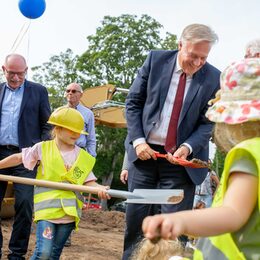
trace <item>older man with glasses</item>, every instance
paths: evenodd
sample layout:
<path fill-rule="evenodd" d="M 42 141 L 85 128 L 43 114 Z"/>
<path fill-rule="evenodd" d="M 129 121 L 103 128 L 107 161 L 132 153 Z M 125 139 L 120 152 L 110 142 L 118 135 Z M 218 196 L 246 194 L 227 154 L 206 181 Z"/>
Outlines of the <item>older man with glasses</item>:
<path fill-rule="evenodd" d="M 80 85 L 76 83 L 72 83 L 67 86 L 67 87 L 65 91 L 65 96 L 67 100 L 67 104 L 68 106 L 76 109 L 80 112 L 84 119 L 85 125 L 85 131 L 88 132 L 88 135 L 81 135 L 76 144 L 87 151 L 90 154 L 94 157 L 96 157 L 96 137 L 95 132 L 94 115 L 92 111 L 88 108 L 80 104 L 80 98 L 82 97 L 83 91 Z"/>
<path fill-rule="evenodd" d="M 219 82 L 220 70 L 206 62 L 212 47 L 218 40 L 216 33 L 208 26 L 201 24 L 191 24 L 184 28 L 179 41 L 178 50 L 155 50 L 150 52 L 130 88 L 126 101 L 126 115 L 128 130 L 128 135 L 125 142 L 128 158 L 128 187 L 130 191 L 137 189 L 183 189 L 185 196 L 181 203 L 173 205 L 161 205 L 161 213 L 175 212 L 192 208 L 196 185 L 201 184 L 207 174 L 207 169 L 194 169 L 172 164 L 163 158 L 157 158 L 158 152 L 165 154 L 170 153 L 177 157 L 190 160 L 194 158 L 207 161 L 209 150 L 209 140 L 213 125 L 205 116 L 209 100 L 213 98 L 220 86 Z M 140 204 L 128 204 L 126 212 L 126 224 L 123 259 L 127 260 L 138 242 L 142 239 L 142 222 L 145 217 L 154 213 L 150 208 L 150 205 Z M 187 241 L 187 237 L 181 237 L 183 244 Z"/>
<path fill-rule="evenodd" d="M 43 86 L 25 79 L 28 68 L 24 57 L 18 54 L 12 54 L 7 56 L 2 67 L 4 74 L 6 78 L 6 82 L 0 84 L 0 160 L 12 154 L 19 152 L 22 148 L 31 146 L 43 140 L 49 139 L 50 135 L 51 126 L 46 123 L 50 115 L 50 108 L 47 89 Z M 25 255 L 27 251 L 31 228 L 33 203 L 33 186 L 13 183 L 14 190 L 15 204 L 14 206 L 15 210 L 14 222 L 11 237 L 9 243 L 9 251 L 8 259 L 25 259 Z M 36 171 L 29 171 L 21 165 L 0 170 L 0 174 L 31 178 L 35 178 Z M 0 206 L 3 200 L 7 186 L 7 182 L 0 180 Z M 3 237 L 0 229 L 0 259 L 1 257 L 1 250 L 3 243 Z"/>

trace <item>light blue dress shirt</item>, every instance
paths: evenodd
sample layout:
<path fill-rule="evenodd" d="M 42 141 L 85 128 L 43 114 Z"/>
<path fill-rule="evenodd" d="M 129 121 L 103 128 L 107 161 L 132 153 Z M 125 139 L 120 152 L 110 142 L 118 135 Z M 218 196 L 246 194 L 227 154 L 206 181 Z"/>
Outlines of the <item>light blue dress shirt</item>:
<path fill-rule="evenodd" d="M 84 119 L 85 126 L 84 130 L 89 133 L 87 134 L 89 135 L 81 135 L 79 139 L 76 142 L 77 145 L 83 148 L 85 148 L 88 153 L 95 157 L 96 157 L 96 137 L 95 130 L 94 115 L 92 111 L 86 107 L 80 104 L 79 103 L 76 107 L 76 109 L 80 112 Z"/>
<path fill-rule="evenodd" d="M 18 134 L 18 123 L 20 112 L 21 105 L 23 97 L 24 89 L 24 84 L 22 84 L 19 88 L 15 89 L 10 88 L 6 83 L 5 88 L 5 92 L 3 100 L 1 114 L 0 137 L 0 145 L 13 145 L 18 147 L 19 145 Z"/>

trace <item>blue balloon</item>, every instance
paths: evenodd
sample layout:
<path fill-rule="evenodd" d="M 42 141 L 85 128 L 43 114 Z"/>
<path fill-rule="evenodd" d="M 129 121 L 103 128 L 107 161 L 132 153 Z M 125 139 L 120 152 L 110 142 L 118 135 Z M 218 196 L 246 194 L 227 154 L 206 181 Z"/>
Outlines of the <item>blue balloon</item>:
<path fill-rule="evenodd" d="M 45 0 L 19 0 L 19 8 L 22 14 L 26 17 L 31 19 L 35 19 L 41 16 L 44 12 L 46 8 L 46 4 Z"/>

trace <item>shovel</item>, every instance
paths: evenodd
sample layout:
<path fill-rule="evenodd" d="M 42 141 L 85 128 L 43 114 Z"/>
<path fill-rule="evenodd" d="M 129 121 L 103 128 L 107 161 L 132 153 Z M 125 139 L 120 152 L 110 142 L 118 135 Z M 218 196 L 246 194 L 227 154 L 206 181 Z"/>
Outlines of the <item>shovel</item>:
<path fill-rule="evenodd" d="M 181 165 L 185 167 L 196 168 L 211 168 L 211 164 L 207 162 L 203 161 L 200 160 L 195 158 L 189 161 L 185 159 L 182 159 L 178 157 L 174 157 L 175 162 L 177 165 Z M 156 152 L 155 154 L 157 158 L 166 158 L 166 154 L 161 154 Z"/>
<path fill-rule="evenodd" d="M 154 204 L 175 204 L 179 203 L 183 200 L 184 194 L 183 190 L 179 189 L 171 189 L 167 190 L 163 189 L 136 189 L 132 192 L 125 191 L 121 190 L 108 189 L 107 192 L 111 197 L 126 199 L 127 203 Z M 0 181 L 9 181 L 18 183 L 23 184 L 40 186 L 41 187 L 45 187 L 63 190 L 67 190 L 97 194 L 101 189 L 97 187 L 93 187 L 89 186 L 72 184 L 66 183 L 55 182 L 35 179 L 5 175 L 0 174 Z"/>

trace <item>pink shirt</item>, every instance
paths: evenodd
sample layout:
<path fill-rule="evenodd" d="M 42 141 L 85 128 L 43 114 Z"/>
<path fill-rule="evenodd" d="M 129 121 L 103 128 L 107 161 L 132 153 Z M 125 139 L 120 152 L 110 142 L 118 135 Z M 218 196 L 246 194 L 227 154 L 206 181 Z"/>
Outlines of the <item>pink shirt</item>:
<path fill-rule="evenodd" d="M 38 161 L 41 161 L 42 157 L 42 142 L 40 142 L 31 147 L 22 149 L 22 160 L 25 168 L 32 170 L 36 165 Z M 75 147 L 73 150 L 65 152 L 61 152 L 61 155 L 63 159 L 66 168 L 68 171 L 76 160 L 79 153 L 80 149 L 79 147 L 75 145 Z M 96 181 L 97 179 L 93 173 L 92 171 L 87 177 L 84 182 Z M 44 164 L 42 168 L 44 172 Z"/>
<path fill-rule="evenodd" d="M 22 159 L 24 167 L 30 170 L 33 170 L 39 160 L 40 162 L 42 158 L 42 142 L 40 142 L 31 147 L 22 149 Z M 80 151 L 79 147 L 75 145 L 74 149 L 73 150 L 64 152 L 60 152 L 64 162 L 66 168 L 68 171 L 76 160 Z M 48 221 L 59 224 L 60 223 L 68 223 L 73 222 L 75 221 L 73 217 L 67 215 L 60 219 L 48 220 Z M 92 181 L 96 181 L 97 179 L 93 173 L 92 171 L 86 178 L 84 183 L 90 182 Z M 44 165 L 42 165 L 43 172 L 42 173 L 44 176 Z"/>

